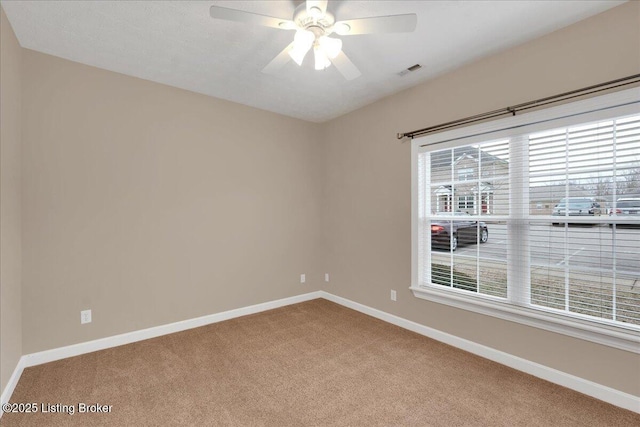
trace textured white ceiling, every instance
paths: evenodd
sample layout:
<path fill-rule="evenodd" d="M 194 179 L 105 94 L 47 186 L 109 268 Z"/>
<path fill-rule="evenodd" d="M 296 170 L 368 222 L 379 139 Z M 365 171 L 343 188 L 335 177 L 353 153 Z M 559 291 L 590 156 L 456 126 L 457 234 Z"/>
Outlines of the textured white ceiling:
<path fill-rule="evenodd" d="M 209 9 L 212 4 L 291 20 L 297 1 L 26 1 L 1 1 L 2 5 L 23 47 L 93 66 L 169 85 L 314 122 L 323 122 L 410 87 L 467 63 L 538 37 L 623 3 L 618 1 L 380 1 L 330 0 L 328 8 L 341 20 L 373 16 L 414 13 L 418 16 L 417 31 L 407 34 L 362 35 L 343 37 L 343 50 L 362 73 L 361 77 L 348 82 L 332 67 L 322 71 L 314 71 L 310 54 L 301 68 L 291 61 L 275 76 L 263 74 L 261 69 L 292 40 L 293 32 L 239 23 L 211 19 Z M 424 68 L 402 77 L 397 73 L 418 62 Z"/>

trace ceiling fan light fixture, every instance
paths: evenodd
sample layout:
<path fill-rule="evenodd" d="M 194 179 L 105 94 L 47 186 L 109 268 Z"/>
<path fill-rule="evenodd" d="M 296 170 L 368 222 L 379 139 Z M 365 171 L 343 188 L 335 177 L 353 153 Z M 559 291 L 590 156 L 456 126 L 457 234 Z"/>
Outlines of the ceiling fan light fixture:
<path fill-rule="evenodd" d="M 280 28 L 287 30 L 292 30 L 297 28 L 296 24 L 292 21 L 283 21 L 278 24 Z"/>
<path fill-rule="evenodd" d="M 332 38 L 325 36 L 323 36 L 318 39 L 318 43 L 327 55 L 329 59 L 333 59 L 341 52 L 342 48 L 342 40 L 336 38 Z"/>
<path fill-rule="evenodd" d="M 339 22 L 335 24 L 334 28 L 334 32 L 339 35 L 346 35 L 351 31 L 351 27 L 346 23 L 342 22 Z"/>
<path fill-rule="evenodd" d="M 323 70 L 327 68 L 331 65 L 331 61 L 329 59 L 325 50 L 318 44 L 314 44 L 315 70 Z"/>
<path fill-rule="evenodd" d="M 290 57 L 301 67 L 304 58 L 313 45 L 315 39 L 315 35 L 311 32 L 306 30 L 298 30 L 294 38 L 294 42 L 293 46 L 289 52 Z"/>
<path fill-rule="evenodd" d="M 313 6 L 308 9 L 308 13 L 315 21 L 323 16 L 323 12 L 320 8 L 316 6 Z"/>

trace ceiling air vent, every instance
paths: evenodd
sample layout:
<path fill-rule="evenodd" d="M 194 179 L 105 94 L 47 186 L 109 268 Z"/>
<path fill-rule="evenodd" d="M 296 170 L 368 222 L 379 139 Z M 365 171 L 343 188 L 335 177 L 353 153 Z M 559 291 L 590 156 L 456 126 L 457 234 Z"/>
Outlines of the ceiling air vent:
<path fill-rule="evenodd" d="M 418 70 L 423 67 L 419 64 L 416 64 L 398 73 L 398 75 L 402 76 L 406 75 L 410 72 L 412 72 Z"/>

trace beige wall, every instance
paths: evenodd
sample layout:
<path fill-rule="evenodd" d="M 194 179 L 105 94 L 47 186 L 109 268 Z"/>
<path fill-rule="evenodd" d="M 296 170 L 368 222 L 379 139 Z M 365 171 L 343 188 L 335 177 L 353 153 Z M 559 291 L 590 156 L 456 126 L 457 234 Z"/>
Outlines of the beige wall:
<path fill-rule="evenodd" d="M 22 354 L 21 255 L 21 186 L 20 180 L 21 138 L 20 114 L 21 102 L 21 49 L 2 8 L 0 8 L 0 391 L 4 390 Z"/>
<path fill-rule="evenodd" d="M 23 50 L 23 299 L 24 353 L 30 353 L 219 312 L 318 290 L 321 282 L 319 255 L 321 169 L 318 125 L 75 63 L 28 50 Z M 93 323 L 80 325 L 80 310 L 93 309 Z M 301 273 L 307 274 L 307 284 L 300 284 Z"/>
<path fill-rule="evenodd" d="M 410 144 L 396 141 L 396 134 L 594 84 L 640 73 L 640 2 L 631 2 L 506 52 L 469 65 L 429 82 L 327 123 L 324 129 L 325 157 L 323 236 L 327 268 L 333 280 L 324 288 L 330 292 L 411 320 L 640 397 L 640 356 L 631 353 L 456 309 L 414 298 L 408 288 L 411 280 Z M 397 303 L 389 301 L 390 288 L 398 290 Z"/>
<path fill-rule="evenodd" d="M 325 270 L 332 276 L 325 290 L 406 318 L 626 392 L 640 396 L 640 360 L 637 355 L 416 299 L 410 293 L 410 146 L 395 139 L 397 133 L 640 72 L 640 3 L 633 2 L 502 54 L 484 60 L 319 126 L 22 49 L 22 76 L 15 72 L 20 54 L 13 40 L 9 65 L 5 64 L 6 19 L 2 16 L 2 179 L 2 197 L 19 201 L 20 189 L 14 166 L 5 169 L 5 133 L 11 133 L 11 148 L 19 147 L 20 117 L 13 108 L 5 109 L 5 98 L 15 104 L 22 94 L 22 252 L 11 241 L 14 268 L 22 255 L 22 286 L 23 346 L 20 350 L 20 269 L 13 269 L 11 287 L 5 287 L 3 266 L 2 387 L 20 355 L 182 320 L 320 289 Z M 5 91 L 5 67 L 11 67 L 14 80 L 23 78 L 23 91 Z M 20 226 L 20 204 L 11 203 L 13 237 Z M 79 310 L 93 309 L 93 324 L 79 325 Z M 5 171 L 15 177 L 9 191 L 5 192 Z M 389 302 L 389 289 L 398 289 L 398 302 Z M 300 273 L 307 273 L 307 285 L 299 284 Z M 12 115 L 11 124 L 5 129 L 5 114 Z M 11 315 L 16 323 L 4 323 L 5 315 Z M 5 208 L 3 203 L 3 262 Z M 15 293 L 5 299 L 6 288 Z M 5 366 L 5 351 L 11 355 Z"/>

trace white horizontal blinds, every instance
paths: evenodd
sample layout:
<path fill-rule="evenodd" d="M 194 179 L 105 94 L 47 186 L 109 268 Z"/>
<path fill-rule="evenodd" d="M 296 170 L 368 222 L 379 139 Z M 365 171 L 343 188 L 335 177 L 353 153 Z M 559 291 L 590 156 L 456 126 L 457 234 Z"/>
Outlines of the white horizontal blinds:
<path fill-rule="evenodd" d="M 609 226 L 616 219 L 607 215 L 620 198 L 628 192 L 627 182 L 633 182 L 633 158 L 640 155 L 640 146 L 638 136 L 639 120 L 628 118 L 578 126 L 530 135 L 529 140 L 529 227 L 530 251 L 531 301 L 533 305 L 609 320 L 640 324 L 640 289 L 633 290 L 633 280 L 640 279 L 640 249 L 638 242 L 640 229 L 618 229 L 617 225 Z M 623 141 L 618 126 L 625 126 Z"/>
<path fill-rule="evenodd" d="M 529 267 L 528 262 L 529 258 L 528 213 L 529 208 L 527 204 L 529 189 L 528 160 L 528 142 L 525 136 L 515 136 L 510 140 L 511 156 L 510 181 L 511 185 L 509 197 L 510 211 L 510 218 L 507 224 L 507 237 L 502 243 L 507 246 L 508 284 L 508 301 L 514 304 L 528 306 L 530 302 L 529 285 Z"/>
<path fill-rule="evenodd" d="M 616 195 L 621 198 L 640 197 L 640 115 L 624 118 L 616 121 L 615 137 L 616 141 L 615 148 L 616 158 L 615 181 L 615 185 L 612 190 L 616 189 Z M 617 196 L 614 202 L 613 211 L 614 215 L 619 216 L 624 220 L 624 215 L 617 215 Z"/>
<path fill-rule="evenodd" d="M 428 257 L 429 253 L 427 249 L 430 248 L 430 233 L 429 224 L 430 200 L 427 192 L 424 188 L 428 188 L 428 179 L 430 175 L 430 158 L 429 153 L 418 153 L 417 165 L 418 185 L 418 279 L 421 285 L 431 283 L 431 281 Z"/>
<path fill-rule="evenodd" d="M 429 199 L 430 211 L 427 231 L 431 239 L 428 261 L 425 266 L 430 274 L 431 283 L 476 293 L 505 298 L 507 294 L 506 271 L 506 245 L 497 250 L 485 250 L 484 243 L 489 239 L 506 241 L 506 223 L 509 213 L 509 140 L 502 140 L 429 152 L 430 175 L 425 177 L 424 196 Z"/>
<path fill-rule="evenodd" d="M 610 209 L 612 214 L 610 217 L 612 234 L 615 239 L 615 276 L 614 316 L 617 321 L 631 324 L 640 325 L 640 209 L 636 209 L 640 203 L 632 199 L 640 199 L 640 115 L 618 119 L 615 123 L 615 177 L 613 189 L 616 195 Z"/>
<path fill-rule="evenodd" d="M 508 220 L 510 216 L 510 193 L 512 189 L 509 178 L 513 162 L 509 140 L 503 139 L 479 144 L 478 151 L 480 159 L 480 177 L 478 181 L 479 195 L 478 213 L 482 222 L 486 225 L 488 236 L 487 244 L 476 244 L 478 262 L 478 293 L 501 298 L 507 298 L 507 280 Z"/>
<path fill-rule="evenodd" d="M 428 257 L 425 267 L 430 278 L 430 283 L 449 287 L 453 287 L 453 279 L 454 275 L 452 257 L 445 249 L 452 244 L 456 244 L 451 235 L 447 236 L 446 230 L 451 226 L 452 222 L 443 217 L 437 221 L 433 220 L 433 215 L 439 212 L 446 213 L 453 213 L 456 209 L 454 205 L 456 201 L 454 196 L 455 188 L 453 180 L 453 165 L 454 153 L 451 149 L 429 152 L 430 174 L 425 177 L 424 197 L 430 198 L 430 210 L 427 214 L 429 218 L 425 225 L 425 233 L 429 234 L 430 247 L 426 248 Z M 433 251 L 431 249 L 436 246 Z"/>

